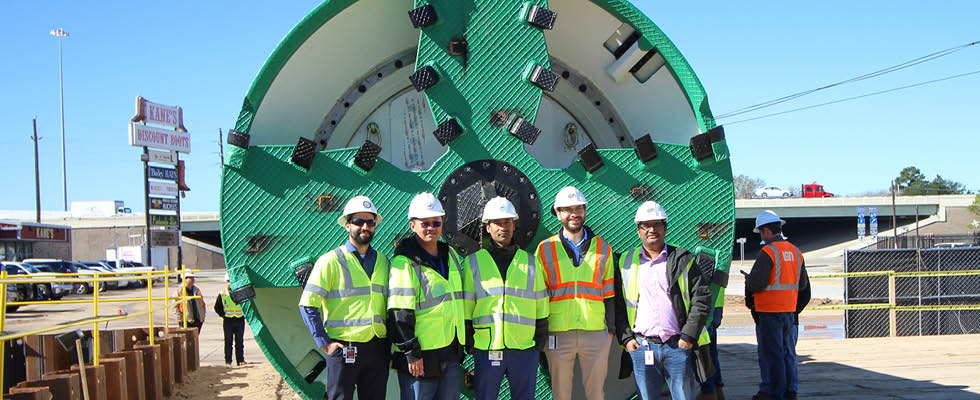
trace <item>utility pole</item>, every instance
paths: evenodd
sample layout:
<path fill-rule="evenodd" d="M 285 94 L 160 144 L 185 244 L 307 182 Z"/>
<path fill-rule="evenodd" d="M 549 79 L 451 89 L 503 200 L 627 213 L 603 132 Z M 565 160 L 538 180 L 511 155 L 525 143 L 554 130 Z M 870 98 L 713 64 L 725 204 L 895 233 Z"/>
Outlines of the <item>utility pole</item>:
<path fill-rule="evenodd" d="M 41 211 L 40 194 L 39 171 L 38 142 L 36 118 L 33 118 L 33 134 L 32 138 L 34 145 L 35 170 L 36 204 L 36 222 L 39 223 L 41 222 Z"/>
<path fill-rule="evenodd" d="M 219 136 L 218 140 L 219 154 L 220 159 L 219 170 L 220 172 L 221 167 L 223 167 L 224 158 L 223 153 L 223 133 L 221 128 L 219 128 Z"/>
<path fill-rule="evenodd" d="M 894 248 L 899 248 L 898 241 L 897 231 L 896 212 L 896 192 L 898 188 L 897 180 L 892 182 L 892 220 L 893 228 Z"/>

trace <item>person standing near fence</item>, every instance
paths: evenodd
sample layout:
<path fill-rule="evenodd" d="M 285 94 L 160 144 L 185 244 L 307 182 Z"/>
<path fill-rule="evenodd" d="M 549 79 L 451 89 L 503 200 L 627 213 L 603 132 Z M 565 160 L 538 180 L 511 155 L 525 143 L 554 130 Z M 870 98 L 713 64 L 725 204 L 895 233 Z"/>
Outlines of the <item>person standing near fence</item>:
<path fill-rule="evenodd" d="M 190 272 L 186 272 L 183 277 L 182 284 L 175 295 L 175 297 L 182 297 L 182 291 L 184 296 L 198 296 L 198 298 L 189 300 L 185 303 L 179 303 L 176 309 L 178 322 L 182 322 L 182 314 L 185 310 L 185 304 L 190 304 L 191 306 L 186 308 L 190 310 L 187 315 L 187 322 L 186 327 L 192 327 L 197 328 L 199 334 L 206 316 L 205 304 L 201 290 L 195 284 L 195 275 Z"/>
<path fill-rule="evenodd" d="M 745 280 L 746 301 L 756 320 L 757 348 L 761 379 L 759 391 L 752 399 L 795 399 L 798 382 L 798 362 L 795 348 L 797 335 L 795 321 L 810 299 L 810 288 L 802 253 L 782 235 L 782 227 L 785 222 L 773 211 L 765 210 L 756 219 L 754 232 L 759 233 L 764 245 Z"/>

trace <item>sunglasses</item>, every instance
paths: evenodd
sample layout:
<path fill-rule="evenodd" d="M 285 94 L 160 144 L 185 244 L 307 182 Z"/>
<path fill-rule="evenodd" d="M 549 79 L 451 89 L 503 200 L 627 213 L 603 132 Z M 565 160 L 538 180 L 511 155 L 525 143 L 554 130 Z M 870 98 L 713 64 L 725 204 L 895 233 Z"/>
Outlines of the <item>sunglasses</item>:
<path fill-rule="evenodd" d="M 373 227 L 377 224 L 375 219 L 371 219 L 355 218 L 356 219 L 351 219 L 347 222 L 355 226 L 362 226 L 366 223 L 368 227 Z"/>
<path fill-rule="evenodd" d="M 431 227 L 432 228 L 438 228 L 442 226 L 442 221 L 421 221 L 423 222 L 419 222 L 420 226 L 423 228 L 427 229 Z"/>
<path fill-rule="evenodd" d="M 638 229 L 642 231 L 645 231 L 656 228 L 662 228 L 666 226 L 664 223 L 660 222 L 648 222 L 646 223 L 641 223 L 637 225 Z"/>

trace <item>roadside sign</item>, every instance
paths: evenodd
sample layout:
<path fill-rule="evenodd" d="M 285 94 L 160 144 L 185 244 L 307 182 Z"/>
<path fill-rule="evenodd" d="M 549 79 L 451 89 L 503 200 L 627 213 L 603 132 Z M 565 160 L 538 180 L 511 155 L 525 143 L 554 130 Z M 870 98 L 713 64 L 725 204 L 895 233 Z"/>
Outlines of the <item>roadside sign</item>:
<path fill-rule="evenodd" d="M 178 180 L 178 176 L 177 169 L 173 168 L 160 167 L 152 166 L 148 166 L 149 178 L 156 179 L 167 180 L 176 182 Z"/>
<path fill-rule="evenodd" d="M 180 235 L 178 231 L 172 230 L 156 230 L 152 232 L 151 239 L 151 247 L 169 247 L 178 246 L 178 241 Z"/>
<path fill-rule="evenodd" d="M 865 233 L 865 207 L 857 207 L 857 233 L 859 241 L 864 239 Z"/>
<path fill-rule="evenodd" d="M 878 225 L 877 216 L 878 211 L 877 207 L 869 207 L 869 215 L 870 219 L 869 228 L 869 236 L 874 237 L 872 238 L 877 238 L 878 232 Z"/>
<path fill-rule="evenodd" d="M 151 225 L 155 226 L 172 227 L 176 228 L 178 221 L 176 215 L 161 215 L 151 214 L 150 217 Z M 157 233 L 154 231 L 151 236 L 156 236 Z"/>
<path fill-rule="evenodd" d="M 178 204 L 176 198 L 150 198 L 150 208 L 154 210 L 177 211 Z"/>
<path fill-rule="evenodd" d="M 132 146 L 171 150 L 187 154 L 191 153 L 191 144 L 189 134 L 190 133 L 153 127 L 140 124 L 131 123 L 129 129 L 129 144 Z"/>
<path fill-rule="evenodd" d="M 173 165 L 177 165 L 177 152 L 172 150 L 170 151 L 162 151 L 148 150 L 149 158 L 149 162 L 165 164 Z"/>
<path fill-rule="evenodd" d="M 183 126 L 182 113 L 182 107 L 168 106 L 152 102 L 140 96 L 136 96 L 136 115 L 132 118 L 132 122 L 142 122 L 150 124 L 155 124 L 175 128 L 182 131 L 186 131 Z"/>
<path fill-rule="evenodd" d="M 167 182 L 160 182 L 151 181 L 149 184 L 149 195 L 168 196 L 174 196 L 178 195 L 178 188 L 175 183 Z"/>

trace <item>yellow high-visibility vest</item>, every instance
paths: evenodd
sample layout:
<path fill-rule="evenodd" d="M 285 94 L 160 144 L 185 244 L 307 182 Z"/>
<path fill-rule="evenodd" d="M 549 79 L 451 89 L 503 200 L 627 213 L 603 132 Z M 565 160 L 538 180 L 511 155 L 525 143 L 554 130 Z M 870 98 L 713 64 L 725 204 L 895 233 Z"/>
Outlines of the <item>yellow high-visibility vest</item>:
<path fill-rule="evenodd" d="M 368 277 L 356 255 L 347 251 L 344 245 L 321 256 L 315 263 L 301 297 L 299 305 L 320 309 L 326 334 L 332 339 L 355 342 L 367 342 L 375 338 L 385 338 L 387 333 L 385 323 L 387 295 L 387 285 L 389 277 L 389 264 L 386 257 L 378 252 L 372 277 Z"/>
<path fill-rule="evenodd" d="M 415 311 L 415 334 L 423 351 L 441 348 L 450 345 L 455 337 L 462 346 L 466 344 L 464 318 L 463 291 L 461 274 L 462 264 L 456 251 L 449 247 L 448 279 L 444 278 L 440 273 L 428 266 L 417 264 L 403 254 L 392 258 L 389 283 L 388 309 L 406 309 Z"/>
<path fill-rule="evenodd" d="M 488 250 L 482 249 L 467 257 L 464 269 L 464 290 L 466 294 L 465 304 L 467 319 L 472 320 L 474 331 L 474 347 L 481 350 L 526 349 L 534 347 L 535 320 L 549 317 L 549 304 L 544 277 L 545 273 L 542 264 L 536 263 L 532 254 L 518 248 L 507 270 L 505 279 L 501 277 L 500 271 Z"/>
<path fill-rule="evenodd" d="M 565 250 L 557 234 L 539 243 L 535 256 L 536 260 L 541 262 L 546 274 L 546 285 L 549 291 L 550 302 L 549 331 L 558 332 L 573 330 L 586 330 L 593 331 L 606 329 L 604 299 L 613 297 L 615 293 L 613 262 L 611 246 L 598 236 L 594 236 L 588 249 L 582 256 L 581 264 L 576 268 Z"/>

